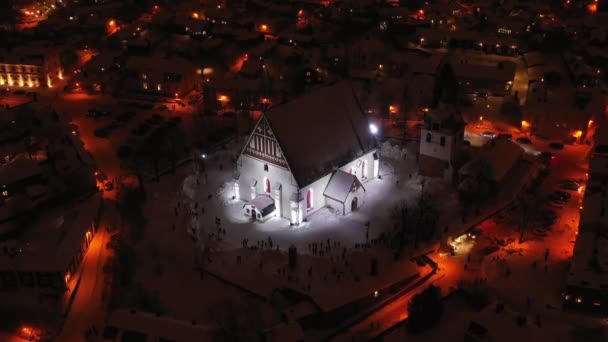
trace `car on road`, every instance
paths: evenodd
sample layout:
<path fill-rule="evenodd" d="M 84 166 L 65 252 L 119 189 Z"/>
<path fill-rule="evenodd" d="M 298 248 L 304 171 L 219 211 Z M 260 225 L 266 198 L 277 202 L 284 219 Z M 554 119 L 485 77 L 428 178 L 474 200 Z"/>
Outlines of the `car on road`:
<path fill-rule="evenodd" d="M 102 182 L 103 182 L 108 179 L 107 178 L 106 174 L 101 170 L 98 170 L 94 172 L 95 178 L 96 176 L 97 181 Z"/>
<path fill-rule="evenodd" d="M 566 183 L 570 184 L 574 184 L 578 186 L 580 186 L 583 182 L 584 184 L 584 179 L 577 179 L 570 178 L 566 179 L 560 180 L 560 184 L 564 184 Z"/>
<path fill-rule="evenodd" d="M 430 258 L 426 255 L 422 255 L 419 257 L 422 262 L 434 268 L 438 267 L 437 266 L 437 263 Z"/>
<path fill-rule="evenodd" d="M 554 160 L 556 158 L 554 154 L 550 152 L 546 151 L 543 151 L 539 153 L 539 155 L 543 160 L 547 161 Z"/>
<path fill-rule="evenodd" d="M 483 248 L 482 253 L 485 255 L 489 255 L 499 250 L 500 248 L 498 246 L 494 245 L 490 246 L 485 246 L 487 247 Z"/>
<path fill-rule="evenodd" d="M 490 138 L 494 138 L 496 137 L 496 133 L 494 132 L 489 131 L 485 131 L 480 134 L 480 135 L 484 137 Z"/>
<path fill-rule="evenodd" d="M 479 236 L 481 236 L 483 232 L 482 231 L 481 229 L 475 227 L 475 228 L 470 229 L 467 234 L 467 236 L 474 239 Z"/>
<path fill-rule="evenodd" d="M 560 188 L 563 189 L 575 191 L 577 191 L 579 190 L 581 186 L 576 182 L 572 181 L 564 181 L 560 182 Z"/>
<path fill-rule="evenodd" d="M 558 191 L 554 192 L 554 194 L 555 196 L 560 198 L 566 201 L 570 200 L 571 196 L 569 193 L 562 191 Z"/>
<path fill-rule="evenodd" d="M 500 138 L 512 140 L 513 137 L 511 133 L 499 133 L 497 137 Z"/>
<path fill-rule="evenodd" d="M 520 137 L 516 139 L 516 141 L 522 144 L 532 144 L 532 142 L 529 138 L 525 137 Z"/>
<path fill-rule="evenodd" d="M 109 181 L 104 183 L 104 190 L 106 191 L 110 191 L 114 190 L 114 186 L 112 182 Z"/>
<path fill-rule="evenodd" d="M 564 146 L 564 144 L 559 142 L 553 142 L 549 144 L 549 147 L 553 149 L 559 150 L 563 150 Z"/>

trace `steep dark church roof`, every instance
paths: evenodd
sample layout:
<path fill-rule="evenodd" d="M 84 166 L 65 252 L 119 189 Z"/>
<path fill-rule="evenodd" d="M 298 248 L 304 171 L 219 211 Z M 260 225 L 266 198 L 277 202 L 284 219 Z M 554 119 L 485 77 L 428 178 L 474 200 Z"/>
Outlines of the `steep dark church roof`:
<path fill-rule="evenodd" d="M 348 82 L 343 82 L 323 88 L 311 92 L 284 104 L 271 108 L 265 115 L 279 143 L 294 176 L 299 186 L 305 186 L 326 175 L 335 169 L 367 153 L 376 147 L 376 141 L 370 132 L 368 120 L 360 106 L 352 88 Z"/>

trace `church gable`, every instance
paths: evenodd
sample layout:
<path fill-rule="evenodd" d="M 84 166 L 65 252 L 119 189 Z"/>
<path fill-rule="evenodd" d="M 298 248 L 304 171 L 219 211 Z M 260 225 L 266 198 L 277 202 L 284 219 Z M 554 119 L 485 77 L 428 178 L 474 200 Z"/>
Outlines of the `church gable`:
<path fill-rule="evenodd" d="M 272 131 L 265 117 L 262 117 L 251 135 L 243 152 L 243 154 L 255 158 L 282 168 L 288 169 L 288 164 Z"/>

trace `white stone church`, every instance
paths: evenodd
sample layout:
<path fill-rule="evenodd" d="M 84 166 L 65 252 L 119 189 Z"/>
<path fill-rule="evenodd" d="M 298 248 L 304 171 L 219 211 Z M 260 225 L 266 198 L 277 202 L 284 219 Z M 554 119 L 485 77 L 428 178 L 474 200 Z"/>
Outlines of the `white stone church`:
<path fill-rule="evenodd" d="M 290 102 L 273 107 L 261 116 L 237 161 L 234 189 L 236 199 L 245 201 L 244 214 L 260 221 L 273 217 L 282 217 L 290 220 L 292 225 L 298 225 L 318 209 L 328 206 L 340 214 L 344 215 L 358 209 L 362 203 L 362 197 L 367 182 L 378 176 L 379 158 L 376 141 L 370 130 L 368 120 L 361 108 L 351 86 L 346 81 L 305 94 Z"/>

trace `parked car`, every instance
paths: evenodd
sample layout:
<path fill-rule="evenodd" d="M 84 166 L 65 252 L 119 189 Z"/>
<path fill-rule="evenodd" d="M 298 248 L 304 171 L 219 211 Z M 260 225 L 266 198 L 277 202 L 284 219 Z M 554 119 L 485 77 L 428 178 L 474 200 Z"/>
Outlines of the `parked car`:
<path fill-rule="evenodd" d="M 557 200 L 552 200 L 550 201 L 549 201 L 548 205 L 553 206 L 551 207 L 562 208 L 565 204 L 565 202 Z"/>
<path fill-rule="evenodd" d="M 525 137 L 520 137 L 516 139 L 516 141 L 522 144 L 532 144 L 532 142 L 529 138 Z"/>
<path fill-rule="evenodd" d="M 138 136 L 142 136 L 149 132 L 151 128 L 149 124 L 143 123 L 144 124 L 140 124 L 137 128 L 132 131 L 132 133 Z"/>
<path fill-rule="evenodd" d="M 133 111 L 125 111 L 116 117 L 116 120 L 122 123 L 126 123 L 127 122 L 135 116 L 137 114 Z"/>
<path fill-rule="evenodd" d="M 110 112 L 107 110 L 102 109 L 93 107 L 95 108 L 90 108 L 88 111 L 87 116 L 92 117 L 102 117 L 110 115 Z"/>
<path fill-rule="evenodd" d="M 490 138 L 494 138 L 496 137 L 496 133 L 494 132 L 489 131 L 485 131 L 480 134 L 481 136 Z"/>
<path fill-rule="evenodd" d="M 513 137 L 511 133 L 499 133 L 497 137 L 500 138 L 512 140 Z"/>
<path fill-rule="evenodd" d="M 559 150 L 563 150 L 564 146 L 563 143 L 557 142 L 553 142 L 549 144 L 549 147 L 553 149 Z"/>

